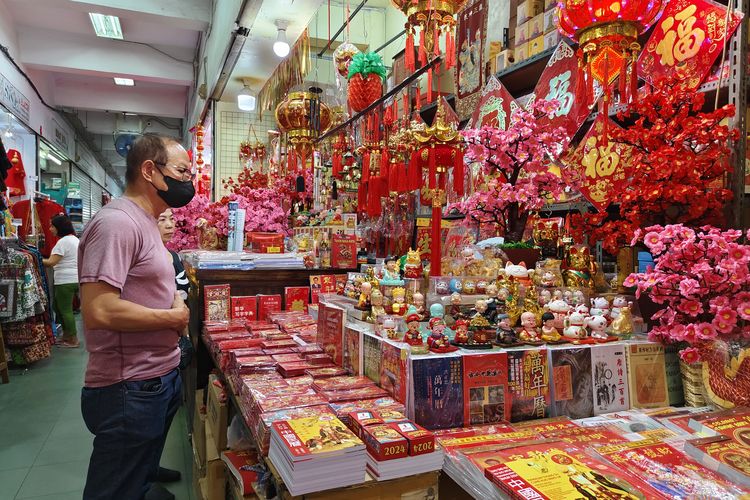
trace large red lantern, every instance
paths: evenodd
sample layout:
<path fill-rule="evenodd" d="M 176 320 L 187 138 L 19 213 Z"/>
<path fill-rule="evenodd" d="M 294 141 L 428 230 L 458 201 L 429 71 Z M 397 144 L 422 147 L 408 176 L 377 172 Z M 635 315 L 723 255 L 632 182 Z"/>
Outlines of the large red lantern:
<path fill-rule="evenodd" d="M 579 78 L 579 86 L 587 85 L 585 92 L 587 96 L 593 97 L 593 81 L 597 80 L 604 88 L 603 112 L 607 112 L 612 96 L 611 87 L 619 75 L 620 79 L 619 92 L 621 101 L 634 98 L 637 93 L 637 59 L 641 49 L 638 39 L 658 19 L 667 3 L 667 0 L 560 0 L 558 7 L 558 28 L 561 33 L 579 44 L 579 69 L 582 77 L 585 72 L 585 78 Z"/>

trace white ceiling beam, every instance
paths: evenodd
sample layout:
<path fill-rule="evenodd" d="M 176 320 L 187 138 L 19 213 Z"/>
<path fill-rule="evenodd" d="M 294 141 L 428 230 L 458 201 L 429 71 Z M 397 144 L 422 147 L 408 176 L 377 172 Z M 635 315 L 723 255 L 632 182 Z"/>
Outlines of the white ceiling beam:
<path fill-rule="evenodd" d="M 22 63 L 31 68 L 68 73 L 94 75 L 110 77 L 119 76 L 137 80 L 186 86 L 191 86 L 193 82 L 193 66 L 189 63 L 179 62 L 147 47 L 104 39 L 98 39 L 62 32 L 40 32 L 22 27 L 19 30 L 19 43 Z"/>
<path fill-rule="evenodd" d="M 98 12 L 106 14 L 127 16 L 128 13 L 135 13 L 158 17 L 159 21 L 175 26 L 202 32 L 207 29 L 210 21 L 210 10 L 211 4 L 210 0 L 161 0 L 157 1 L 151 0 L 70 0 L 66 2 L 89 12 Z"/>
<path fill-rule="evenodd" d="M 141 89 L 130 87 L 120 89 L 113 89 L 98 85 L 80 84 L 74 85 L 62 84 L 55 88 L 54 102 L 58 106 L 83 110 L 122 112 L 130 112 L 139 114 L 173 118 L 184 118 L 187 95 L 187 89 L 180 90 L 158 89 Z"/>

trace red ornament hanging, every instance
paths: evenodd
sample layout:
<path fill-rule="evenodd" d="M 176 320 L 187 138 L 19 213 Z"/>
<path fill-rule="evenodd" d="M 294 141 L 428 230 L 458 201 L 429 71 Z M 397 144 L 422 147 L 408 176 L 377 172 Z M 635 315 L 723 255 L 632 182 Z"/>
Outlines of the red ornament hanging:
<path fill-rule="evenodd" d="M 431 229 L 432 233 L 431 266 L 430 275 L 441 276 L 441 230 L 442 208 L 447 201 L 447 186 L 449 171 L 452 167 L 453 189 L 459 196 L 464 194 L 464 145 L 458 129 L 459 119 L 444 97 L 441 96 L 433 123 L 430 127 L 414 127 L 411 131 L 415 146 L 409 168 L 428 169 L 428 185 L 422 188 L 422 199 L 430 203 L 432 207 Z"/>
<path fill-rule="evenodd" d="M 637 61 L 641 48 L 637 38 L 649 29 L 657 20 L 668 2 L 664 0 L 634 0 L 625 2 L 598 0 L 561 0 L 558 12 L 558 28 L 561 33 L 579 44 L 579 83 L 582 87 L 584 74 L 586 82 L 585 92 L 589 100 L 594 98 L 593 81 L 598 81 L 604 89 L 604 95 L 602 101 L 602 112 L 607 114 L 612 98 L 612 86 L 616 79 L 620 77 L 619 93 L 621 102 L 635 99 L 637 92 Z"/>

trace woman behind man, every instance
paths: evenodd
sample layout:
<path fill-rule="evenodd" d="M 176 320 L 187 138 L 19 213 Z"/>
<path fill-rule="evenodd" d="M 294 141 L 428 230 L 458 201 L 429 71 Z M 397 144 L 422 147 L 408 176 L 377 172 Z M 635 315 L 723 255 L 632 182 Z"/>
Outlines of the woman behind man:
<path fill-rule="evenodd" d="M 43 260 L 44 265 L 54 269 L 54 295 L 53 304 L 57 320 L 61 323 L 63 332 L 60 346 L 64 347 L 75 348 L 79 347 L 79 341 L 77 337 L 77 330 L 73 308 L 73 300 L 79 289 L 77 264 L 79 240 L 76 235 L 71 221 L 64 213 L 51 218 L 50 232 L 60 238 L 52 250 L 49 258 Z"/>

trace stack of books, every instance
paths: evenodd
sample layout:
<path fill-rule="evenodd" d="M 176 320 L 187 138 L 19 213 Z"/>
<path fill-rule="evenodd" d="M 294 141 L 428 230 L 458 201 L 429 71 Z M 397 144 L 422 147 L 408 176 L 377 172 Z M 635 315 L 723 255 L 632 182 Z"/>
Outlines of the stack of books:
<path fill-rule="evenodd" d="M 325 414 L 307 418 L 295 419 L 273 423 L 269 455 L 270 460 L 277 470 L 290 493 L 294 496 L 330 489 L 348 486 L 364 482 L 366 477 L 367 454 L 364 443 L 355 435 L 335 416 Z"/>

